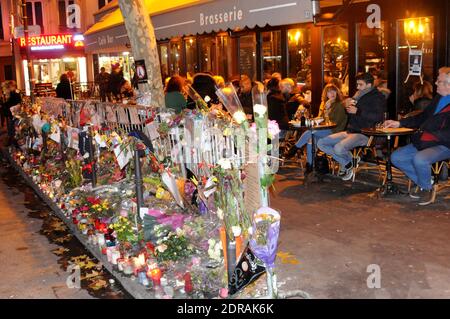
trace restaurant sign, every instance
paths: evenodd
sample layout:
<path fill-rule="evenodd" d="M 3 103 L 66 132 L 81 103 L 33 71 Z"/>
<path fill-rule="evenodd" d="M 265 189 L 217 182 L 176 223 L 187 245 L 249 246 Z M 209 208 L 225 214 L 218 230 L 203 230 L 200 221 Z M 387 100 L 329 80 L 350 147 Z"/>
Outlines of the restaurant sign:
<path fill-rule="evenodd" d="M 64 34 L 54 34 L 52 35 L 48 35 L 32 36 L 28 37 L 28 43 L 25 37 L 19 38 L 19 44 L 21 48 L 28 46 L 33 51 L 43 50 L 47 50 L 64 49 L 69 47 L 82 48 L 84 47 L 84 35 Z"/>

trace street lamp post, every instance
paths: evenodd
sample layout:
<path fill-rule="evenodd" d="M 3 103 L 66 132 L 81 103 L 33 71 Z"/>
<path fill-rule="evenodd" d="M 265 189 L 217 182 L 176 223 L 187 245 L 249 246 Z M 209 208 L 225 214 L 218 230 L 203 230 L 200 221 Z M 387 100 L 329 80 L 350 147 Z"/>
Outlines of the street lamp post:
<path fill-rule="evenodd" d="M 34 78 L 32 66 L 32 63 L 30 59 L 30 49 L 28 43 L 29 34 L 28 25 L 28 19 L 26 7 L 26 0 L 21 0 L 22 12 L 22 17 L 24 32 L 25 43 L 27 64 L 27 65 L 29 77 L 30 97 L 32 105 L 35 102 L 33 90 L 34 92 L 34 84 L 33 82 Z"/>

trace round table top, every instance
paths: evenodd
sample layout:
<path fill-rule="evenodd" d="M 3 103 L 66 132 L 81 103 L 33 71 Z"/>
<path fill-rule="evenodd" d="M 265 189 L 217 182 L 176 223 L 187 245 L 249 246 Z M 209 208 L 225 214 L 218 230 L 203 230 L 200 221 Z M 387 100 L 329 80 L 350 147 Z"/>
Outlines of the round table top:
<path fill-rule="evenodd" d="M 321 122 L 321 123 L 317 125 L 313 125 L 312 127 L 308 126 L 305 126 L 295 125 L 292 123 L 296 123 L 300 124 L 300 122 L 292 122 L 292 120 L 289 124 L 292 129 L 308 129 L 312 128 L 313 130 L 317 130 L 330 129 L 334 128 L 338 125 L 336 123 L 328 122 L 330 123 Z"/>
<path fill-rule="evenodd" d="M 417 129 L 405 128 L 365 128 L 361 130 L 362 133 L 366 135 L 379 136 L 395 136 L 408 135 L 413 134 L 416 130 Z"/>

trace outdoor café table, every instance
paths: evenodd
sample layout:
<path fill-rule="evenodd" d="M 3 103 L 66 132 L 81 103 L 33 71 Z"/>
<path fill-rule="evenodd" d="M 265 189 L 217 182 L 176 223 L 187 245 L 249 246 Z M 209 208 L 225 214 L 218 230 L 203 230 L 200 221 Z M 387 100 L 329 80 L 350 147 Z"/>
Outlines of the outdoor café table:
<path fill-rule="evenodd" d="M 398 188 L 393 181 L 392 174 L 391 149 L 392 145 L 391 141 L 392 137 L 410 135 L 415 132 L 415 129 L 405 128 L 366 128 L 361 130 L 362 133 L 366 135 L 378 137 L 386 137 L 387 141 L 386 166 L 386 177 L 385 182 L 381 188 L 378 190 L 381 195 L 399 194 L 400 192 Z"/>
<path fill-rule="evenodd" d="M 321 123 L 317 124 L 310 125 L 302 126 L 301 127 L 300 122 L 292 122 L 292 120 L 289 124 L 291 129 L 304 131 L 306 129 L 310 130 L 311 134 L 311 138 L 312 160 L 311 166 L 314 173 L 315 167 L 315 144 L 316 146 L 315 137 L 315 131 L 319 130 L 330 129 L 337 127 L 336 123 L 322 121 Z"/>

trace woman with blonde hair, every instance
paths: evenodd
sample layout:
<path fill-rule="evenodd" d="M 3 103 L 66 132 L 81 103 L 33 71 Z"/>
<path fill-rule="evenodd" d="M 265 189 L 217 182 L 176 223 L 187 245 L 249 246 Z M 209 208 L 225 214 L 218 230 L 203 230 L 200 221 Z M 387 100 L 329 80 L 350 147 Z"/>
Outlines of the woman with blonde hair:
<path fill-rule="evenodd" d="M 327 136 L 344 130 L 347 123 L 347 115 L 342 102 L 343 102 L 342 94 L 338 87 L 333 84 L 327 84 L 323 90 L 322 95 L 322 100 L 319 111 L 319 117 L 323 117 L 325 120 L 330 121 L 336 124 L 336 127 L 332 129 L 314 130 L 313 132 L 317 142 L 320 139 Z M 297 153 L 298 149 L 303 147 L 306 143 L 307 147 L 307 160 L 306 173 L 312 172 L 312 154 L 311 131 L 307 129 L 302 135 L 294 146 L 290 149 L 289 149 L 285 155 L 286 158 L 292 158 Z"/>

